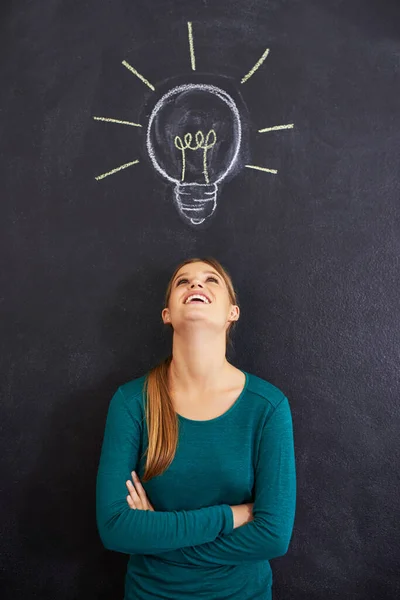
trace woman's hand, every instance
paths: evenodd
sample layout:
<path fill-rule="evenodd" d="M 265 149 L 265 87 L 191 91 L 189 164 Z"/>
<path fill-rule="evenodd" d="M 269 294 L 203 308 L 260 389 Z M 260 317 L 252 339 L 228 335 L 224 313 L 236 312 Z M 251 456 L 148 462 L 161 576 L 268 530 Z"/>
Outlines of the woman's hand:
<path fill-rule="evenodd" d="M 241 526 L 246 524 L 254 520 L 253 512 L 253 507 L 254 503 L 245 503 L 247 504 L 237 505 L 231 506 L 231 507 L 233 513 L 234 529 Z"/>
<path fill-rule="evenodd" d="M 131 509 L 142 510 L 148 510 L 155 511 L 148 499 L 145 491 L 135 471 L 132 471 L 132 477 L 134 484 L 134 486 L 130 480 L 126 480 L 126 485 L 128 489 L 129 493 L 127 500 L 128 504 Z"/>

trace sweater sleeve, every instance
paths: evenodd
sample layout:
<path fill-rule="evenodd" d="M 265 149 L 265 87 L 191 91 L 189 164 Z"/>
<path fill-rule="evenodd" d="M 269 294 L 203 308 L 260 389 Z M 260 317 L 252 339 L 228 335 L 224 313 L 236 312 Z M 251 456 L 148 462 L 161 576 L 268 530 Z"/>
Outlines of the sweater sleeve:
<path fill-rule="evenodd" d="M 137 470 L 141 435 L 141 416 L 132 414 L 127 405 L 127 400 L 119 387 L 111 399 L 107 416 L 96 481 L 96 520 L 99 534 L 104 546 L 108 549 L 129 554 L 157 554 L 178 549 L 192 545 L 200 545 L 215 540 L 219 534 L 233 531 L 233 512 L 229 505 L 224 504 L 186 511 L 147 511 L 130 509 L 126 499 L 128 492 L 125 482 L 131 478 L 131 470 Z"/>
<path fill-rule="evenodd" d="M 166 553 L 163 557 L 174 562 L 199 566 L 212 565 L 235 565 L 246 561 L 269 560 L 283 555 L 287 552 L 293 529 L 296 503 L 296 477 L 292 417 L 288 400 L 285 396 L 264 424 L 255 471 L 255 494 L 253 510 L 253 520 L 229 533 L 223 533 L 214 541 L 200 545 L 181 549 L 177 552 Z"/>

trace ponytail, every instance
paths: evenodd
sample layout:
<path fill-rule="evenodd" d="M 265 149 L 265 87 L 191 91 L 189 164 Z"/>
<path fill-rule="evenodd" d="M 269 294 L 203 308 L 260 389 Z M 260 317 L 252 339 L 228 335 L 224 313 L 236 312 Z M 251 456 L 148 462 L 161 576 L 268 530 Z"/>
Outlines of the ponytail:
<path fill-rule="evenodd" d="M 172 359 L 171 355 L 149 371 L 146 377 L 144 388 L 146 396 L 146 420 L 149 442 L 145 455 L 147 455 L 145 469 L 142 481 L 145 482 L 154 477 L 162 474 L 169 466 L 173 460 L 177 449 L 179 421 L 173 406 L 168 387 L 168 370 Z"/>

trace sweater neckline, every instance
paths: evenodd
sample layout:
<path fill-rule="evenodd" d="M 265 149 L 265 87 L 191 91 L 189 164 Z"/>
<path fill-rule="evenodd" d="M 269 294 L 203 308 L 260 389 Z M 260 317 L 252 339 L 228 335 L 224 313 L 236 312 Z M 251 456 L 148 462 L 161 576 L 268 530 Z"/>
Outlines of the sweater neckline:
<path fill-rule="evenodd" d="M 248 386 L 249 380 L 249 373 L 241 369 L 239 369 L 245 376 L 245 382 L 241 392 L 230 408 L 220 415 L 214 418 L 202 420 L 190 419 L 181 415 L 178 413 L 176 413 L 179 420 L 194 424 L 204 425 L 209 423 L 213 423 L 222 419 L 226 417 L 236 409 L 246 392 Z"/>

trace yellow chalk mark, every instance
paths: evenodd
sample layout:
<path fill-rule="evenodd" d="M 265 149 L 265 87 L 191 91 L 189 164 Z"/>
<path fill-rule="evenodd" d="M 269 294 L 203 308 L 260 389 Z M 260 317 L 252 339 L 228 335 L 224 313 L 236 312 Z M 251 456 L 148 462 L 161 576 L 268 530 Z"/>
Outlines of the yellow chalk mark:
<path fill-rule="evenodd" d="M 211 129 L 206 136 L 205 145 L 201 147 L 204 149 L 203 154 L 203 164 L 204 168 L 203 172 L 207 185 L 209 182 L 208 172 L 207 165 L 207 154 L 208 150 L 214 146 L 216 142 L 216 138 L 217 139 L 215 130 Z M 213 140 L 210 144 L 209 141 L 210 137 L 212 136 Z"/>
<path fill-rule="evenodd" d="M 253 165 L 245 165 L 245 167 L 262 171 L 270 173 L 276 174 L 278 171 L 274 169 L 270 169 Z"/>
<path fill-rule="evenodd" d="M 266 128 L 258 130 L 258 132 L 262 133 L 271 131 L 278 130 L 289 129 L 294 127 L 294 124 L 288 124 L 286 125 L 282 125 Z"/>
<path fill-rule="evenodd" d="M 242 84 L 246 82 L 262 64 L 268 55 L 269 53 L 269 49 L 266 49 L 262 56 L 250 71 L 245 75 L 241 81 Z"/>
<path fill-rule="evenodd" d="M 134 67 L 130 65 L 127 61 L 123 60 L 122 63 L 124 66 L 134 74 L 142 81 L 151 89 L 155 92 L 155 87 L 151 84 L 150 84 L 148 80 L 143 77 Z"/>
<path fill-rule="evenodd" d="M 188 30 L 189 44 L 190 50 L 191 64 L 192 70 L 196 69 L 195 63 L 195 59 L 194 48 L 193 39 L 192 22 L 188 22 Z"/>
<path fill-rule="evenodd" d="M 100 180 L 119 171 L 128 167 L 136 164 L 139 163 L 139 159 L 131 162 L 122 165 L 108 172 L 95 177 L 96 180 Z"/>
<path fill-rule="evenodd" d="M 203 149 L 203 173 L 207 184 L 209 183 L 209 179 L 207 165 L 207 151 L 215 145 L 217 138 L 215 130 L 211 129 L 207 134 L 206 139 L 200 130 L 195 133 L 195 141 L 196 145 L 192 146 L 193 137 L 191 133 L 186 133 L 183 139 L 179 136 L 175 136 L 174 141 L 174 146 L 182 152 L 182 168 L 181 181 L 184 181 L 185 177 L 186 161 L 186 150 L 189 149 L 194 151 L 198 149 Z M 211 137 L 213 141 L 209 141 Z"/>
<path fill-rule="evenodd" d="M 98 117 L 94 116 L 93 119 L 95 120 L 114 123 L 125 125 L 128 125 L 138 127 L 142 127 L 142 125 L 137 123 L 125 121 L 109 118 L 102 117 Z"/>
<path fill-rule="evenodd" d="M 182 166 L 181 181 L 184 181 L 185 175 L 186 160 L 185 155 L 185 150 L 187 146 L 184 146 L 182 140 L 180 136 L 176 136 L 174 140 L 174 143 L 175 147 L 182 151 Z M 186 135 L 192 135 L 187 133 L 184 137 L 186 139 Z"/>

